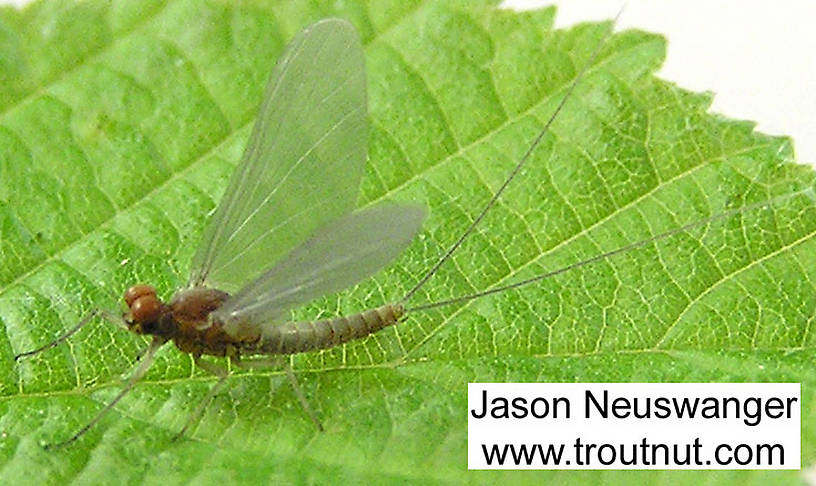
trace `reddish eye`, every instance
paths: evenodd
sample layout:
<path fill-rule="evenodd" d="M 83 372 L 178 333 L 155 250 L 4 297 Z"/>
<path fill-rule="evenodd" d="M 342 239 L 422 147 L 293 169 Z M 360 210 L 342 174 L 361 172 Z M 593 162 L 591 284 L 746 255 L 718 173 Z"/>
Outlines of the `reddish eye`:
<path fill-rule="evenodd" d="M 128 307 L 132 307 L 134 302 L 139 298 L 145 296 L 149 296 L 151 295 L 155 297 L 156 293 L 155 289 L 152 286 L 144 284 L 139 284 L 131 287 L 126 291 L 124 295 L 124 299 Z"/>
<path fill-rule="evenodd" d="M 135 300 L 130 307 L 131 315 L 134 322 L 143 323 L 155 322 L 159 318 L 161 307 L 161 303 L 154 293 L 153 295 L 143 295 Z"/>

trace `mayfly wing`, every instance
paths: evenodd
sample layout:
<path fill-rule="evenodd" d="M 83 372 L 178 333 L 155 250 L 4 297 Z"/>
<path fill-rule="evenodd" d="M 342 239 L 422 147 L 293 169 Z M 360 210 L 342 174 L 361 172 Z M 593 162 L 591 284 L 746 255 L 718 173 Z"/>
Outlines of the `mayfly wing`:
<path fill-rule="evenodd" d="M 349 213 L 354 209 L 366 156 L 367 124 L 364 55 L 358 35 L 352 25 L 341 19 L 327 19 L 316 23 L 295 36 L 273 70 L 247 147 L 216 210 L 203 234 L 202 242 L 193 260 L 189 286 L 214 286 L 229 292 L 237 290 L 309 237 L 318 228 Z"/>
<path fill-rule="evenodd" d="M 405 250 L 421 227 L 426 212 L 421 208 L 412 206 L 386 205 L 356 211 L 326 225 L 257 279 L 230 298 L 217 310 L 212 313 L 212 317 L 222 322 L 227 333 L 239 337 L 249 331 L 252 335 L 263 325 L 275 325 L 275 321 L 292 308 L 321 296 L 343 289 L 373 274 L 390 262 Z"/>

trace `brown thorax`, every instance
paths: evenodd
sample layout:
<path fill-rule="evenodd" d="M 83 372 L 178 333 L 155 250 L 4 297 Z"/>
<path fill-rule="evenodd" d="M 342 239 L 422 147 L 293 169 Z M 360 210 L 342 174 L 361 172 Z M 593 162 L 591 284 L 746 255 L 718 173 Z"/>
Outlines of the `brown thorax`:
<path fill-rule="evenodd" d="M 225 333 L 220 322 L 212 321 L 209 314 L 219 308 L 230 295 L 215 289 L 197 287 L 180 291 L 167 303 L 158 298 L 154 287 L 143 284 L 131 286 L 124 294 L 124 299 L 129 309 L 123 316 L 129 330 L 139 334 L 156 336 L 173 341 L 179 349 L 196 354 L 224 356 L 238 341 Z"/>

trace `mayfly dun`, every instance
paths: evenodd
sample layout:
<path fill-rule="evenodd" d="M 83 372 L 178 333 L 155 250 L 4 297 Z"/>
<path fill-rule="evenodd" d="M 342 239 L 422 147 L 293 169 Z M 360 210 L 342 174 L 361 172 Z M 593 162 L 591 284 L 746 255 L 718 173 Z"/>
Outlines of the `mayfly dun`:
<path fill-rule="evenodd" d="M 286 318 L 295 307 L 350 286 L 376 273 L 405 250 L 421 227 L 426 212 L 418 206 L 392 204 L 354 210 L 366 157 L 367 125 L 366 82 L 363 50 L 355 29 L 346 20 L 330 19 L 315 23 L 295 36 L 273 70 L 246 150 L 204 232 L 187 285 L 166 302 L 161 300 L 153 286 L 138 283 L 123 294 L 127 310 L 121 316 L 100 310 L 92 312 L 62 336 L 44 346 L 16 355 L 16 359 L 32 355 L 63 342 L 96 317 L 106 317 L 132 332 L 153 338 L 125 386 L 91 421 L 57 446 L 71 443 L 88 431 L 134 387 L 152 365 L 158 349 L 171 340 L 179 350 L 191 354 L 196 364 L 219 379 L 179 434 L 183 433 L 228 377 L 227 369 L 201 358 L 205 356 L 225 357 L 238 367 L 270 366 L 269 356 L 289 355 L 334 347 L 398 323 L 408 313 L 472 299 L 524 285 L 609 257 L 752 207 L 747 206 L 674 229 L 543 275 L 471 295 L 411 307 L 407 302 L 422 288 L 474 230 L 532 154 L 603 45 L 603 38 L 568 87 L 546 124 L 491 199 L 460 236 L 401 300 L 351 315 L 315 321 L 292 321 Z M 282 362 L 300 403 L 318 427 L 322 426 L 299 389 L 292 370 L 286 361 Z M 255 361 L 242 361 L 242 357 L 263 357 Z"/>

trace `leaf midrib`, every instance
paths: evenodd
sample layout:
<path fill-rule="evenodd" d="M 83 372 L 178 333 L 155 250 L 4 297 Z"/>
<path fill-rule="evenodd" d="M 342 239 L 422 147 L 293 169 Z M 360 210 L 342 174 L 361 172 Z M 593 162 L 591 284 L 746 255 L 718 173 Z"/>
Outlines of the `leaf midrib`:
<path fill-rule="evenodd" d="M 654 348 L 605 350 L 586 352 L 568 352 L 548 354 L 530 354 L 525 357 L 539 360 L 580 359 L 593 357 L 638 356 L 659 355 L 671 357 L 689 352 L 706 354 L 768 352 L 791 353 L 809 351 L 815 348 L 803 346 L 794 346 L 790 347 L 758 348 L 748 350 L 738 347 L 720 347 L 715 350 Z M 121 384 L 121 380 L 110 380 L 108 381 L 96 381 L 93 385 L 52 391 L 36 392 L 21 392 L 11 395 L 0 396 L 0 403 L 27 399 L 69 397 L 81 397 L 104 405 L 108 402 L 95 400 L 91 395 L 96 392 Z M 296 373 L 320 374 L 335 372 L 363 372 L 371 370 L 383 370 L 396 369 L 406 366 L 424 366 L 436 363 L 450 363 L 451 360 L 436 360 L 430 358 L 421 360 L 401 362 L 394 361 L 341 367 L 337 366 L 314 368 L 295 368 Z M 135 386 L 139 388 L 147 386 L 160 388 L 192 383 L 214 383 L 218 381 L 218 377 L 202 374 L 201 375 L 172 378 L 150 379 L 144 378 Z M 238 381 L 246 378 L 283 376 L 285 372 L 271 368 L 262 371 L 256 370 L 230 375 L 229 381 Z M 463 362 L 474 358 L 463 358 Z"/>

